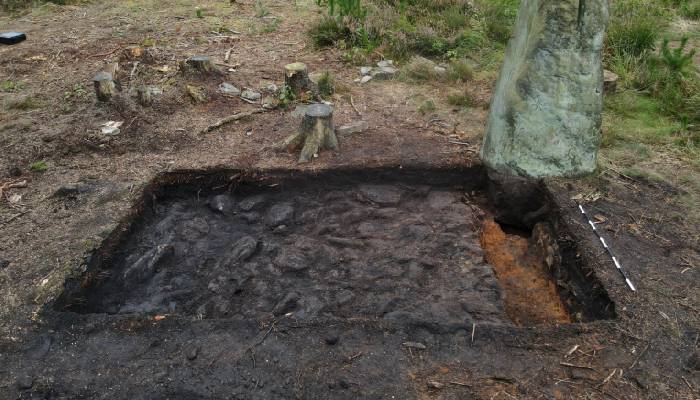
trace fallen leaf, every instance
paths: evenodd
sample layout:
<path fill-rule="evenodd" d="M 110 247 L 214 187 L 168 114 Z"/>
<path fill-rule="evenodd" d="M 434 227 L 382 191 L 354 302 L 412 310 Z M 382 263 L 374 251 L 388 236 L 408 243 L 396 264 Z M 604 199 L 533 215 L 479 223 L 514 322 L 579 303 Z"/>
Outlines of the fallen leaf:
<path fill-rule="evenodd" d="M 160 321 L 166 319 L 166 316 L 164 315 L 157 315 L 153 317 L 155 321 Z"/>

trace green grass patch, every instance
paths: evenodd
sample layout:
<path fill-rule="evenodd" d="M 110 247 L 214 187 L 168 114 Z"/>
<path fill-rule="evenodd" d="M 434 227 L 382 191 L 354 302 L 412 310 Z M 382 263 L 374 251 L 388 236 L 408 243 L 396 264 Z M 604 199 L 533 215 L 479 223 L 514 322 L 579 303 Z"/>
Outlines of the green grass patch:
<path fill-rule="evenodd" d="M 672 120 L 663 112 L 663 108 L 659 101 L 637 92 L 625 91 L 605 98 L 606 111 L 604 115 L 604 124 L 603 147 L 619 146 L 627 143 L 656 145 L 673 143 L 679 133 L 683 131 L 683 124 Z"/>
<path fill-rule="evenodd" d="M 449 94 L 447 98 L 448 104 L 459 107 L 467 108 L 468 107 L 473 107 L 477 105 L 477 103 L 471 94 L 467 92 L 461 92 L 459 93 L 455 93 Z"/>
<path fill-rule="evenodd" d="M 430 114 L 435 112 L 437 108 L 435 103 L 433 99 L 430 99 L 423 101 L 418 108 L 418 112 L 423 115 Z"/>
<path fill-rule="evenodd" d="M 20 81 L 6 80 L 0 82 L 0 91 L 3 92 L 18 92 L 22 90 L 26 87 L 25 83 Z"/>
<path fill-rule="evenodd" d="M 48 166 L 45 161 L 38 161 L 31 164 L 30 163 L 29 169 L 34 172 L 43 172 L 47 170 Z"/>
<path fill-rule="evenodd" d="M 324 71 L 319 78 L 317 84 L 319 94 L 323 97 L 328 97 L 332 95 L 335 91 L 333 79 L 329 71 Z"/>

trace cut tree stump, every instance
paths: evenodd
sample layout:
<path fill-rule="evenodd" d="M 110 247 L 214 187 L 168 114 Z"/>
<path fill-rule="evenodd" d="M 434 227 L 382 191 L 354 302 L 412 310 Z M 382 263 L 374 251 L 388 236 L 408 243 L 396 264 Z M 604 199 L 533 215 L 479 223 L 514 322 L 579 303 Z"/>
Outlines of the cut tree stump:
<path fill-rule="evenodd" d="M 162 89 L 158 88 L 160 87 L 145 85 L 147 86 L 141 86 L 137 88 L 137 97 L 140 104 L 145 107 L 151 106 L 154 103 L 155 97 L 162 94 Z"/>
<path fill-rule="evenodd" d="M 288 137 L 274 146 L 277 151 L 291 151 L 303 145 L 298 163 L 306 163 L 310 161 L 323 149 L 338 150 L 338 142 L 335 134 L 331 107 L 324 104 L 312 104 L 307 109 L 302 121 L 300 131 Z"/>
<path fill-rule="evenodd" d="M 117 89 L 112 74 L 104 71 L 101 71 L 94 76 L 93 81 L 97 99 L 102 102 L 106 102 L 110 100 L 113 96 L 117 94 Z"/>
<path fill-rule="evenodd" d="M 314 90 L 314 83 L 309 79 L 308 70 L 306 64 L 299 62 L 295 62 L 285 66 L 285 83 L 287 87 L 289 87 L 294 96 L 298 98 L 303 94 Z"/>
<path fill-rule="evenodd" d="M 202 75 L 219 75 L 221 72 L 215 64 L 210 57 L 202 56 L 195 56 L 187 59 L 183 65 L 183 69 L 188 72 L 198 73 Z"/>

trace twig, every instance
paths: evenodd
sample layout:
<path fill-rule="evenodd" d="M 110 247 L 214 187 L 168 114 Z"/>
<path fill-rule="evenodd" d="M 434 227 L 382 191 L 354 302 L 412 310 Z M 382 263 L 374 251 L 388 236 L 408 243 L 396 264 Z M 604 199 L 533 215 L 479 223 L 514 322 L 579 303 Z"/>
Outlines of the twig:
<path fill-rule="evenodd" d="M 256 114 L 261 113 L 267 111 L 263 109 L 257 109 L 251 111 L 239 113 L 226 117 L 220 120 L 209 126 L 200 132 L 202 134 L 208 133 L 221 127 L 222 126 L 230 123 L 250 116 Z"/>
<path fill-rule="evenodd" d="M 472 324 L 471 341 L 471 346 L 473 346 L 474 340 L 475 335 L 476 323 L 474 323 Z"/>
<path fill-rule="evenodd" d="M 361 112 L 358 110 L 354 103 L 352 95 L 350 95 L 350 103 L 355 112 L 359 115 L 357 116 L 362 116 Z"/>
<path fill-rule="evenodd" d="M 122 48 L 120 47 L 118 47 L 108 52 L 94 55 L 88 56 L 86 57 L 89 58 L 93 58 L 104 57 L 112 54 L 116 52 Z"/>
<path fill-rule="evenodd" d="M 139 64 L 139 61 L 135 61 L 132 69 L 130 73 L 129 86 L 129 88 L 131 88 L 133 83 L 133 79 Z"/>
<path fill-rule="evenodd" d="M 1 226 L 8 224 L 14 220 L 28 213 L 30 211 L 23 211 L 11 217 L 7 220 L 2 222 L 0 225 Z"/>
<path fill-rule="evenodd" d="M 631 370 L 637 363 L 648 349 L 650 346 L 650 344 L 646 344 L 648 345 L 640 352 L 638 356 L 634 361 L 627 369 L 627 370 Z"/>
<path fill-rule="evenodd" d="M 242 65 L 239 63 L 236 64 L 220 63 L 217 62 L 216 65 L 218 65 L 234 69 L 236 69 Z"/>
<path fill-rule="evenodd" d="M 691 386 L 691 385 L 686 379 L 684 376 L 681 376 L 682 379 L 691 390 L 691 391 L 695 389 Z"/>
<path fill-rule="evenodd" d="M 231 53 L 233 49 L 234 48 L 231 48 L 227 50 L 225 54 L 224 61 L 226 63 L 228 63 L 230 58 Z"/>
<path fill-rule="evenodd" d="M 257 101 L 250 100 L 242 97 L 240 99 L 245 102 L 246 102 L 250 104 L 257 104 Z"/>
<path fill-rule="evenodd" d="M 595 368 L 594 368 L 587 366 L 578 365 L 564 362 L 560 362 L 560 365 L 573 368 L 586 369 L 595 371 Z"/>
<path fill-rule="evenodd" d="M 603 381 L 601 385 L 601 386 L 606 384 L 614 375 L 617 371 L 617 368 L 615 368 Z"/>

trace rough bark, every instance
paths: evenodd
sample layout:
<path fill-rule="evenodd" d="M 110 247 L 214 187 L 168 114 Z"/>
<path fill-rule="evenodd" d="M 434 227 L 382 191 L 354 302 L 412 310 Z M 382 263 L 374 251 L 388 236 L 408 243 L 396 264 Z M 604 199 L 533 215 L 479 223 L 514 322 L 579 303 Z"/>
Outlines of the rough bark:
<path fill-rule="evenodd" d="M 314 87 L 313 83 L 309 78 L 307 65 L 298 61 L 294 63 L 285 66 L 285 84 L 288 86 L 295 97 L 299 97 L 308 92 L 313 91 Z"/>
<path fill-rule="evenodd" d="M 313 104 L 308 107 L 298 132 L 288 137 L 274 146 L 277 151 L 291 151 L 302 146 L 299 163 L 306 163 L 310 161 L 317 155 L 319 151 L 324 149 L 335 150 L 339 149 L 338 142 L 335 134 L 332 116 L 332 108 L 324 104 Z"/>
<path fill-rule="evenodd" d="M 601 60 L 605 28 L 608 18 L 608 0 L 522 0 L 514 33 L 506 51 L 505 61 L 493 97 L 486 135 L 481 155 L 486 165 L 502 173 L 540 178 L 548 176 L 577 176 L 595 171 L 602 117 L 603 71 Z"/>
<path fill-rule="evenodd" d="M 198 73 L 202 75 L 219 75 L 221 72 L 215 64 L 210 57 L 202 56 L 195 56 L 187 59 L 183 65 L 183 69 L 187 72 Z"/>
<path fill-rule="evenodd" d="M 101 71 L 94 76 L 93 81 L 97 99 L 102 102 L 106 102 L 110 100 L 113 96 L 117 94 L 117 89 L 112 74 L 104 71 Z"/>

